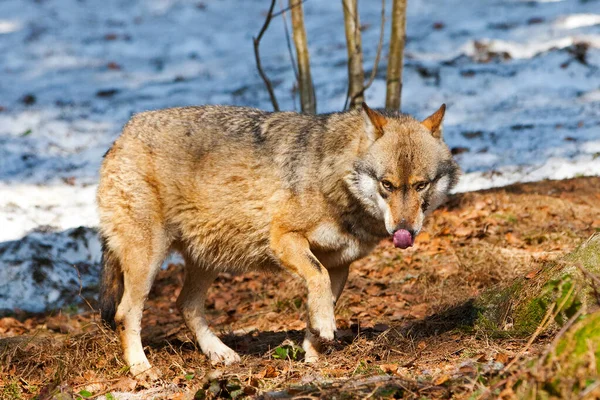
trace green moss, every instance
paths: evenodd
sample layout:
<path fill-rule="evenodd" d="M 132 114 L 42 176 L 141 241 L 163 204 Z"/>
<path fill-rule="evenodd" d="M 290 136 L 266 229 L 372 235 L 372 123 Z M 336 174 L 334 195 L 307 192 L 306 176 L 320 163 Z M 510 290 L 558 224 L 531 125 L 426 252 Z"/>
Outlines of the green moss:
<path fill-rule="evenodd" d="M 600 371 L 600 311 L 591 314 L 586 316 L 575 325 L 568 332 L 558 343 L 556 349 L 556 356 L 562 359 L 564 366 L 568 366 L 572 367 L 585 361 L 582 359 L 590 355 L 590 350 L 594 350 L 596 365 L 596 370 Z M 585 360 L 586 364 L 589 360 Z"/>
<path fill-rule="evenodd" d="M 561 326 L 582 307 L 596 307 L 592 291 L 587 278 L 576 265 L 580 265 L 589 272 L 594 273 L 600 272 L 600 235 L 595 234 L 572 253 L 555 262 L 548 262 L 533 279 L 519 278 L 508 287 L 502 288 L 494 288 L 484 293 L 476 300 L 475 305 L 478 316 L 474 326 L 477 331 L 481 331 L 493 337 L 504 336 L 528 336 L 534 333 L 548 312 L 549 307 L 561 308 L 555 319 L 557 326 Z"/>
<path fill-rule="evenodd" d="M 476 300 L 475 305 L 478 316 L 475 325 L 476 329 L 497 336 L 503 336 L 505 333 L 503 329 L 506 322 L 505 320 L 509 310 L 511 299 L 516 297 L 521 290 L 523 285 L 521 281 L 515 281 L 512 285 L 498 290 L 489 290 L 483 294 Z"/>
<path fill-rule="evenodd" d="M 600 273 L 600 234 L 595 234 L 574 252 L 565 257 L 565 261 L 573 263 L 581 263 L 585 269 L 593 273 Z"/>
<path fill-rule="evenodd" d="M 1 388 L 0 394 L 0 398 L 13 399 L 20 399 L 23 397 L 21 396 L 22 392 L 21 389 L 18 383 L 14 382 L 9 382 Z"/>

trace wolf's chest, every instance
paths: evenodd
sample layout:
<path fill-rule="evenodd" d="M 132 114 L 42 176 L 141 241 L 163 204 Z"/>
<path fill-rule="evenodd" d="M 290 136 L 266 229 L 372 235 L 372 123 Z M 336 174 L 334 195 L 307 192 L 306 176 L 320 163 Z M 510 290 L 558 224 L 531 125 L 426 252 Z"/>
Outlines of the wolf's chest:
<path fill-rule="evenodd" d="M 311 249 L 317 258 L 328 268 L 332 268 L 350 263 L 368 254 L 374 246 L 372 243 L 366 243 L 362 242 L 356 237 L 344 231 L 335 223 L 330 222 L 319 225 L 309 233 L 308 238 Z"/>

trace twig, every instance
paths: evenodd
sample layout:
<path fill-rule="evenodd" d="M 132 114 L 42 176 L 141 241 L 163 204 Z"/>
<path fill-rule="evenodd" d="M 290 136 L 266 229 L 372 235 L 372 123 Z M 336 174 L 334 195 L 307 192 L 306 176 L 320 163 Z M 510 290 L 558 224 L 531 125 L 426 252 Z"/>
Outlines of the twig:
<path fill-rule="evenodd" d="M 276 0 L 271 0 L 271 4 L 267 15 L 264 24 L 259 32 L 258 36 L 253 38 L 254 52 L 256 63 L 257 69 L 267 88 L 274 111 L 280 111 L 279 106 L 273 89 L 272 82 L 268 78 L 265 73 L 262 67 L 260 58 L 259 49 L 260 42 L 269 25 L 271 20 L 273 16 L 273 10 L 275 6 Z"/>
<path fill-rule="evenodd" d="M 80 272 L 76 264 L 73 264 L 73 266 L 77 272 L 79 284 L 79 288 L 78 297 L 79 297 L 85 302 L 92 312 L 96 313 L 98 311 L 96 310 L 95 310 L 86 298 L 82 296 L 82 281 Z"/>
<path fill-rule="evenodd" d="M 599 387 L 600 387 L 600 380 L 595 382 L 589 386 L 582 392 L 579 394 L 578 399 L 585 399 L 589 397 L 586 397 L 590 394 Z"/>

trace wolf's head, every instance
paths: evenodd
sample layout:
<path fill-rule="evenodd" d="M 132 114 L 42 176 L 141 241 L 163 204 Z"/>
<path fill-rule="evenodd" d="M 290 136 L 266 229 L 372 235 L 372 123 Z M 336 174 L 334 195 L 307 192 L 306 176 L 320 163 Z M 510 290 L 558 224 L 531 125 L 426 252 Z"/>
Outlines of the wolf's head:
<path fill-rule="evenodd" d="M 383 114 L 370 109 L 363 103 L 362 115 L 364 120 L 365 145 L 354 164 L 348 183 L 350 190 L 362 204 L 370 215 L 385 224 L 385 229 L 393 237 L 396 247 L 406 248 L 412 245 L 415 237 L 421 229 L 425 215 L 444 202 L 450 189 L 458 182 L 459 169 L 442 137 L 442 122 L 445 111 L 445 105 L 422 122 L 406 115 Z"/>

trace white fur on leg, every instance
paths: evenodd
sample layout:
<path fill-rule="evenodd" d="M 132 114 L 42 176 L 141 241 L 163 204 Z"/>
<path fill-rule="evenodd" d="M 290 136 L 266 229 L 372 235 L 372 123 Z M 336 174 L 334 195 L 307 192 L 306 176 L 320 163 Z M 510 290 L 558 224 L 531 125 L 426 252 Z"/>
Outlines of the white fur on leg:
<path fill-rule="evenodd" d="M 133 302 L 128 295 L 130 293 L 126 291 L 119 306 L 115 319 L 117 322 L 121 342 L 124 353 L 124 358 L 127 364 L 130 368 L 130 372 L 136 379 L 145 380 L 157 380 L 160 376 L 160 372 L 157 368 L 152 368 L 144 352 L 140 334 L 143 302 Z"/>
<path fill-rule="evenodd" d="M 304 355 L 305 362 L 310 363 L 314 363 L 319 360 L 320 348 L 320 344 L 317 338 L 307 329 L 305 337 L 303 343 L 303 349 L 305 352 L 305 357 Z"/>
<path fill-rule="evenodd" d="M 161 375 L 159 370 L 157 368 L 153 367 L 147 362 L 144 364 L 133 364 L 130 368 L 130 372 L 136 379 L 143 380 L 154 381 L 159 379 Z"/>
<path fill-rule="evenodd" d="M 221 363 L 228 365 L 239 363 L 241 360 L 240 356 L 233 350 L 227 346 L 215 335 L 208 329 L 204 329 L 202 333 L 198 335 L 198 342 L 202 350 L 209 358 L 212 364 Z"/>
<path fill-rule="evenodd" d="M 237 363 L 241 361 L 240 356 L 234 351 L 223 343 L 210 329 L 206 320 L 205 315 L 204 304 L 207 290 L 217 275 L 216 269 L 211 269 L 207 270 L 199 268 L 195 265 L 193 259 L 186 259 L 186 281 L 177 302 L 187 325 L 194 334 L 201 349 L 205 355 L 207 355 L 212 363 L 222 363 L 226 365 Z"/>
<path fill-rule="evenodd" d="M 327 279 L 323 279 L 324 283 L 322 286 L 318 284 L 308 285 L 309 290 L 307 303 L 309 316 L 309 329 L 318 334 L 321 339 L 328 340 L 333 340 L 335 336 L 336 324 L 334 313 L 334 298 L 331 289 L 331 285 L 327 274 Z"/>

